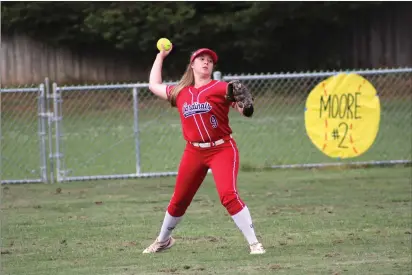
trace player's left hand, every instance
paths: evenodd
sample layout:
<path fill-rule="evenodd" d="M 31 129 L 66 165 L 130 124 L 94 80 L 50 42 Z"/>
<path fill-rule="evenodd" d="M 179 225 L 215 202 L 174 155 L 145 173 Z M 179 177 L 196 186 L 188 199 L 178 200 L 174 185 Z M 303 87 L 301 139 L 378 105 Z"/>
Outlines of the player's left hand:
<path fill-rule="evenodd" d="M 236 102 L 239 107 L 243 109 L 243 114 L 248 117 L 252 116 L 254 110 L 253 106 L 254 100 L 251 94 L 249 89 L 242 83 L 238 80 L 233 80 L 228 83 L 228 85 L 226 93 L 226 99 L 231 102 Z"/>

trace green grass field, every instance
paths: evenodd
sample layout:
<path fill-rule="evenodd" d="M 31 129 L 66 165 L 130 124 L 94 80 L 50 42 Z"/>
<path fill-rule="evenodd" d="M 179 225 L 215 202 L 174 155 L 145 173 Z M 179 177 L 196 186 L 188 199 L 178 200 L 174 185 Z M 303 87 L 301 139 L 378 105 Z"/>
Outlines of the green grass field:
<path fill-rule="evenodd" d="M 175 234 L 178 242 L 173 249 L 159 255 L 141 255 L 142 250 L 156 237 L 174 186 L 174 178 L 94 181 L 57 184 L 2 185 L 1 274 L 13 275 L 108 274 L 310 274 L 391 274 L 398 275 L 409 274 L 411 267 L 411 167 L 314 170 L 268 170 L 251 169 L 283 164 L 302 164 L 339 161 L 323 155 L 307 137 L 304 122 L 305 93 L 311 89 L 316 80 L 267 81 L 254 87 L 256 93 L 256 111 L 253 119 L 245 119 L 235 112 L 230 113 L 231 125 L 240 150 L 241 172 L 239 176 L 240 194 L 251 210 L 257 231 L 267 250 L 267 254 L 256 257 L 249 256 L 245 240 L 220 204 L 212 179 L 209 175 Z M 67 170 L 69 176 L 86 176 L 136 173 L 136 163 L 131 90 L 75 92 L 63 93 L 61 131 L 62 169 Z M 2 179 L 38 178 L 40 163 L 36 95 L 1 95 Z M 378 135 L 372 147 L 362 156 L 347 161 L 412 160 L 412 107 L 408 76 L 375 76 L 374 82 L 381 95 L 381 120 Z M 177 112 L 166 103 L 148 98 L 143 93 L 139 98 L 139 141 L 142 172 L 176 171 L 184 146 Z M 52 145 L 55 150 L 56 132 L 53 132 Z"/>
<path fill-rule="evenodd" d="M 69 184 L 53 185 L 39 184 L 2 186 L 1 265 L 1 275 L 36 275 L 97 274 L 101 275 L 164 274 L 270 274 L 308 275 L 313 274 L 405 275 L 411 273 L 411 203 L 411 167 L 348 170 L 325 170 L 240 172 L 239 185 L 240 194 L 250 208 L 258 235 L 267 249 L 266 255 L 249 256 L 245 240 L 220 204 L 211 175 L 208 175 L 182 222 L 175 231 L 176 245 L 169 251 L 155 255 L 142 255 L 142 250 L 156 237 L 169 199 L 173 191 L 174 178 L 158 178 L 122 181 L 74 182 Z"/>

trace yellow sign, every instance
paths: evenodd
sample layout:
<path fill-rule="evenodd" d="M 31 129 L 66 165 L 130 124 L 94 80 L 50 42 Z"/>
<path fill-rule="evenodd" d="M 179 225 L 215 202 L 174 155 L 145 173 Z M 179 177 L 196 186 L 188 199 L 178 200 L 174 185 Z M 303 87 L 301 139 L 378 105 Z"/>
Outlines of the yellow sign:
<path fill-rule="evenodd" d="M 359 75 L 351 73 L 350 74 L 340 73 L 329 78 L 319 83 L 310 93 L 306 101 L 305 118 L 306 131 L 309 137 L 316 147 L 329 157 L 345 159 L 344 158 L 356 157 L 367 151 L 373 143 L 378 132 L 380 120 L 380 103 L 375 89 L 372 84 Z"/>

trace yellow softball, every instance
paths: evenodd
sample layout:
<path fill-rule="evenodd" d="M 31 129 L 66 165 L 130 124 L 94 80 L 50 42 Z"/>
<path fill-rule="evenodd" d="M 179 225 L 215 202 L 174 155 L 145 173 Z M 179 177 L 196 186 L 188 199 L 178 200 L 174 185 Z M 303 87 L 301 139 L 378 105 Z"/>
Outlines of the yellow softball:
<path fill-rule="evenodd" d="M 164 50 L 162 48 L 162 44 L 163 46 L 166 51 L 170 50 L 170 49 L 172 45 L 171 41 L 169 39 L 165 38 L 160 38 L 157 42 L 157 49 L 160 51 Z"/>

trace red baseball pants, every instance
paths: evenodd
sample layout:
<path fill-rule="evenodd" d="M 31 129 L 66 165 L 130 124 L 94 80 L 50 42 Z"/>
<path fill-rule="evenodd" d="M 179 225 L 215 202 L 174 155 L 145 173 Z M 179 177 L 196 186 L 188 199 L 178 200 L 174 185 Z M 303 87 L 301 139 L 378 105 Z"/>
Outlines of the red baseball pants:
<path fill-rule="evenodd" d="M 239 155 L 236 143 L 233 139 L 229 139 L 222 144 L 213 147 L 205 148 L 196 147 L 189 143 L 186 146 L 180 163 L 174 192 L 167 210 L 171 216 L 180 217 L 185 213 L 196 193 L 206 176 L 209 168 L 211 169 L 221 203 L 227 210 L 230 215 L 234 215 L 244 208 L 245 205 L 238 195 L 237 188 L 237 180 L 239 165 Z"/>

